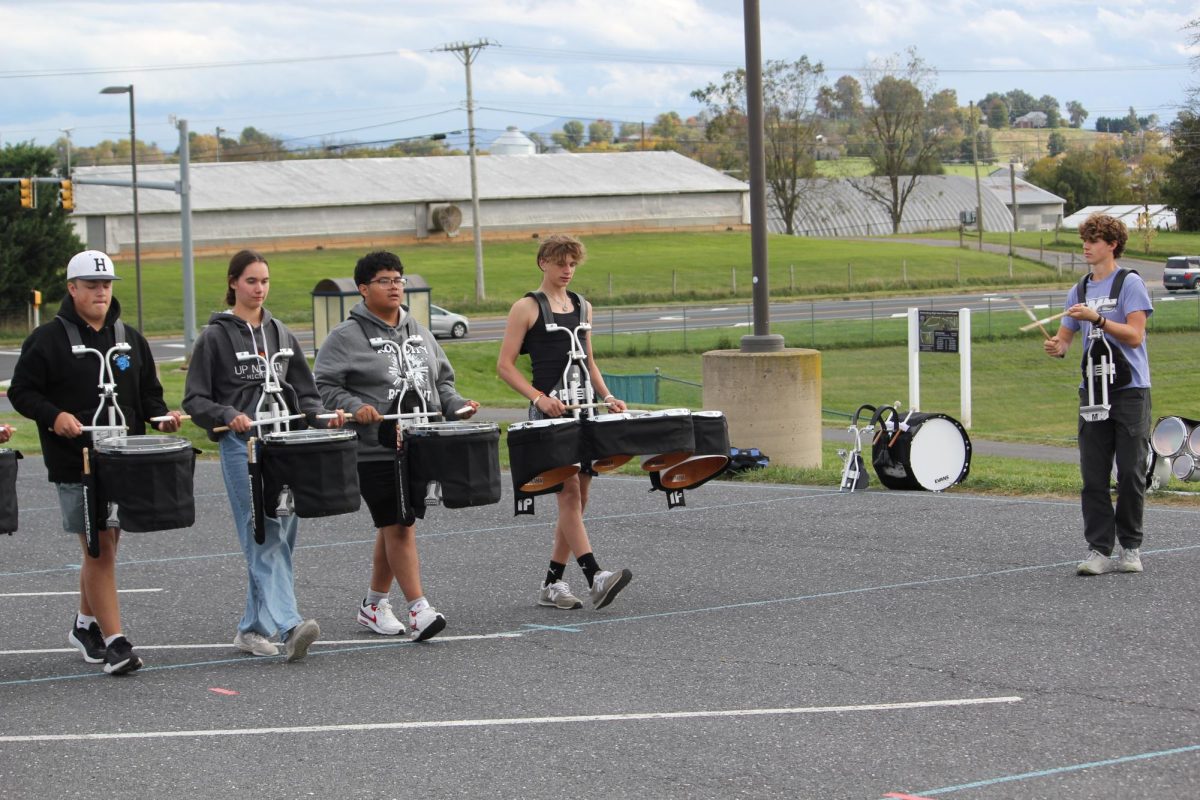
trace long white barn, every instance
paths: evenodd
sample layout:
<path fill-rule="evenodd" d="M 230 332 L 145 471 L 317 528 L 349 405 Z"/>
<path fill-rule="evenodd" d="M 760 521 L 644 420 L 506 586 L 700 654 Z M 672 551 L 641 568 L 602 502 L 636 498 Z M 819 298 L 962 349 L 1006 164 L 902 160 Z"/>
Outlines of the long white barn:
<path fill-rule="evenodd" d="M 193 242 L 197 252 L 227 251 L 236 248 L 291 249 L 323 246 L 368 247 L 453 235 L 439 228 L 440 210 L 451 204 L 462 214 L 458 235 L 470 236 L 471 218 L 469 159 L 463 155 L 445 157 L 197 163 L 190 166 Z M 571 232 L 740 229 L 749 225 L 748 185 L 676 153 L 649 151 L 622 153 L 481 156 L 477 159 L 481 227 L 484 238 L 521 237 L 558 230 Z M 77 167 L 73 223 L 86 245 L 114 254 L 132 250 L 134 237 L 131 188 L 87 184 L 87 179 L 130 178 L 129 167 Z M 180 197 L 170 190 L 139 189 L 139 222 L 142 251 L 157 254 L 179 253 L 181 237 Z M 178 181 L 179 166 L 138 165 L 139 183 Z"/>

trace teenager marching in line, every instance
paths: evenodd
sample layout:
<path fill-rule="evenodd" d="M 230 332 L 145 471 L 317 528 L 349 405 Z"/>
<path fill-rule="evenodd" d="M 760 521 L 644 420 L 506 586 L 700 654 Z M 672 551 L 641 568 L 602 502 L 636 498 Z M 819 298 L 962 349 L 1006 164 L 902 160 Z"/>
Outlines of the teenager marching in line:
<path fill-rule="evenodd" d="M 283 347 L 293 351 L 279 377 L 285 389 L 293 390 L 299 406 L 290 412 L 305 414 L 311 426 L 324 410 L 310 370 L 296 337 L 263 306 L 270 286 L 267 260 L 255 251 L 243 250 L 234 255 L 228 266 L 225 302 L 231 309 L 213 314 L 197 339 L 186 379 L 183 407 L 219 446 L 221 465 L 234 522 L 247 565 L 248 583 L 244 613 L 233 642 L 234 647 L 257 656 L 276 656 L 280 648 L 271 640 L 278 634 L 289 662 L 303 659 L 320 633 L 317 621 L 300 617 L 294 590 L 293 557 L 297 533 L 296 515 L 265 516 L 265 541 L 261 546 L 255 542 L 252 498 L 247 462 L 248 438 L 257 434 L 252 420 L 265 380 L 261 362 L 239 362 L 237 352 L 257 353 L 268 360 Z M 327 426 L 340 427 L 345 419 L 340 409 Z"/>
<path fill-rule="evenodd" d="M 563 401 L 552 395 L 567 365 L 571 343 L 569 337 L 559 332 L 548 332 L 536 294 L 530 292 L 514 303 L 509 313 L 497 364 L 497 375 L 530 402 L 528 415 L 531 420 L 562 417 L 568 411 Z M 583 520 L 592 475 L 580 473 L 566 480 L 557 495 L 558 515 L 549 569 L 538 594 L 537 604 L 566 610 L 583 607 L 564 579 L 565 567 L 573 553 L 589 585 L 589 596 L 594 608 L 599 609 L 611 603 L 632 578 L 631 570 L 603 571 L 596 560 Z M 537 265 L 543 276 L 538 291 L 546 297 L 555 324 L 574 330 L 582 320 L 591 323 L 590 306 L 567 289 L 577 269 L 586 259 L 585 247 L 576 237 L 554 234 L 544 239 L 537 253 Z M 591 339 L 584 330 L 578 334 L 587 356 L 587 367 L 594 391 L 613 413 L 626 410 L 626 404 L 609 393 L 593 356 Z M 526 353 L 531 357 L 532 381 L 528 380 L 516 364 L 518 356 Z"/>
<path fill-rule="evenodd" d="M 180 428 L 180 412 L 168 410 L 149 345 L 139 332 L 120 321 L 120 305 L 112 293 L 112 282 L 120 279 L 109 256 L 96 250 L 76 254 L 67 266 L 67 292 L 55 319 L 40 326 L 24 341 L 7 396 L 17 412 L 36 421 L 44 459 L 51 482 L 56 485 L 65 532 L 77 534 L 83 550 L 79 610 L 67 640 L 89 663 L 102 664 L 108 674 L 123 674 L 140 668 L 144 664 L 122 632 L 115 571 L 120 528 L 120 507 L 99 534 L 100 557 L 94 559 L 86 552 L 82 448 L 93 445 L 94 436 L 81 428 L 91 422 L 99 403 L 96 360 L 90 355 L 73 357 L 73 341 L 106 354 L 120 341 L 131 345 L 129 351 L 116 353 L 111 359 L 118 403 L 132 435 L 143 435 L 150 417 L 169 417 L 154 425 L 159 431 L 174 432 Z"/>
<path fill-rule="evenodd" d="M 405 629 L 392 610 L 389 596 L 393 580 L 398 583 L 407 603 L 406 615 L 411 640 L 423 641 L 439 633 L 446 625 L 445 617 L 426 600 L 421 580 L 415 525 L 402 525 L 398 511 L 393 461 L 395 449 L 382 446 L 378 433 L 379 423 L 407 382 L 412 388 L 403 398 L 405 411 L 419 393 L 429 412 L 442 412 L 444 419 L 468 419 L 480 404 L 462 398 L 455 389 L 454 372 L 444 352 L 429 330 L 418 323 L 403 305 L 405 280 L 401 260 L 390 252 L 372 252 L 358 261 L 353 275 L 363 301 L 350 310 L 350 317 L 331 330 L 322 344 L 314 366 L 317 387 L 327 405 L 344 409 L 359 427 L 358 471 L 360 491 L 377 529 L 368 592 L 358 607 L 357 622 L 378 634 L 401 635 Z M 383 339 L 404 347 L 420 365 L 411 365 L 388 345 L 373 344 L 371 339 Z M 413 337 L 420 337 L 421 343 L 408 342 Z"/>

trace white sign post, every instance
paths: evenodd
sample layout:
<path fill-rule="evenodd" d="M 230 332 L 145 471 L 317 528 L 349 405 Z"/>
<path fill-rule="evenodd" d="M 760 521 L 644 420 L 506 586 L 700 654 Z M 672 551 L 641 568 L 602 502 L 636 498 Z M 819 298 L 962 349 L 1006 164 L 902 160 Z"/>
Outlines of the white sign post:
<path fill-rule="evenodd" d="M 929 331 L 922 341 L 922 314 L 918 308 L 912 307 L 908 309 L 908 357 L 909 379 L 909 408 L 915 411 L 920 411 L 920 373 L 919 360 L 921 351 L 938 352 L 958 352 L 960 357 L 960 421 L 965 429 L 971 429 L 972 406 L 971 401 L 971 329 L 970 308 L 960 308 L 957 313 L 957 326 L 953 329 L 946 327 Z M 945 326 L 946 318 L 955 312 L 923 312 L 935 325 L 940 324 Z"/>

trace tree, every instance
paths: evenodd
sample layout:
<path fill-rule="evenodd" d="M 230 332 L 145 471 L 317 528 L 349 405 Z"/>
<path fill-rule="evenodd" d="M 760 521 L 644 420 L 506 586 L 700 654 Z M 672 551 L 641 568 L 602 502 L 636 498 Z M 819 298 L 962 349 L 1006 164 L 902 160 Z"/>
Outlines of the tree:
<path fill-rule="evenodd" d="M 850 184 L 864 196 L 884 209 L 892 222 L 893 233 L 899 232 L 907 200 L 918 184 L 920 175 L 941 173 L 941 167 L 935 156 L 941 140 L 941 132 L 930 124 L 930 102 L 932 98 L 933 70 L 910 48 L 906 54 L 907 62 L 901 65 L 897 57 L 874 63 L 867 73 L 867 86 L 872 105 L 865 110 L 865 134 L 869 140 L 868 156 L 873 166 L 873 177 L 849 179 Z"/>
<path fill-rule="evenodd" d="M 812 63 L 802 55 L 798 61 L 768 60 L 763 67 L 764 145 L 766 180 L 770 201 L 784 223 L 787 235 L 794 234 L 794 216 L 799 205 L 802 181 L 816 175 L 814 153 L 820 125 L 815 113 L 815 102 L 823 82 L 824 68 L 820 62 Z M 705 105 L 708 116 L 706 134 L 710 141 L 735 138 L 739 142 L 747 141 L 746 80 L 745 70 L 739 69 L 725 73 L 721 85 L 713 84 L 693 92 L 691 96 Z M 724 154 L 739 158 L 743 169 L 748 161 L 747 148 L 742 147 Z"/>
<path fill-rule="evenodd" d="M 1200 141 L 1200 115 L 1190 111 L 1182 111 L 1171 127 L 1171 139 L 1175 158 L 1166 166 L 1162 197 L 1175 211 L 1179 230 L 1200 231 L 1200 149 L 1195 144 Z"/>
<path fill-rule="evenodd" d="M 1049 134 L 1048 141 L 1048 149 L 1050 157 L 1056 156 L 1066 151 L 1068 146 L 1066 136 L 1058 131 L 1053 131 Z"/>
<path fill-rule="evenodd" d="M 612 123 L 603 119 L 599 119 L 590 123 L 588 127 L 588 141 L 593 144 L 603 142 L 607 144 L 612 142 L 614 138 L 614 131 Z"/>
<path fill-rule="evenodd" d="M 1070 126 L 1076 128 L 1081 128 L 1084 121 L 1088 118 L 1089 114 L 1080 102 L 1073 100 L 1067 102 L 1066 108 L 1070 122 Z"/>
<path fill-rule="evenodd" d="M 576 120 L 572 120 L 565 123 L 562 127 L 562 131 L 553 133 L 552 137 L 555 142 L 565 149 L 571 150 L 575 150 L 582 146 L 584 138 L 584 127 L 582 122 Z"/>
<path fill-rule="evenodd" d="M 987 120 L 989 128 L 996 129 L 1001 129 L 1009 126 L 1010 114 L 1007 104 L 1003 99 L 998 98 L 991 101 L 989 105 L 985 106 L 987 114 Z"/>
<path fill-rule="evenodd" d="M 1059 128 L 1062 120 L 1059 101 L 1051 95 L 1043 95 L 1037 102 L 1035 109 L 1041 111 L 1047 115 L 1047 127 L 1052 128 Z"/>
<path fill-rule="evenodd" d="M 1038 102 L 1031 94 L 1019 89 L 1013 89 L 1005 94 L 1005 100 L 1011 119 L 1017 118 L 1035 110 L 1041 110 L 1038 106 Z"/>
<path fill-rule="evenodd" d="M 36 207 L 29 209 L 21 208 L 17 184 L 0 184 L 0 299 L 0 316 L 11 316 L 19 309 L 22 317 L 32 289 L 42 290 L 48 300 L 60 298 L 65 292 L 65 267 L 71 256 L 84 249 L 68 218 L 57 202 L 57 186 L 41 182 L 38 186 Z M 34 177 L 53 177 L 58 158 L 57 150 L 28 143 L 7 144 L 0 152 L 0 177 L 11 178 Z"/>

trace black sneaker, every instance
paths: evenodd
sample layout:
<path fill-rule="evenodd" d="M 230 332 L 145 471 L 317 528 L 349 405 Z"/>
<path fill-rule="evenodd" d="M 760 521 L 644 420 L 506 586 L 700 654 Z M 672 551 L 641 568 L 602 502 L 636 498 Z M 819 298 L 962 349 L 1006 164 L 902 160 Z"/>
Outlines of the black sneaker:
<path fill-rule="evenodd" d="M 143 664 L 142 660 L 134 653 L 131 643 L 122 635 L 107 646 L 105 658 L 104 671 L 112 675 L 120 675 L 139 669 Z"/>
<path fill-rule="evenodd" d="M 68 644 L 80 652 L 87 663 L 96 664 L 105 662 L 106 649 L 102 635 L 97 623 L 93 622 L 85 629 L 72 624 L 72 631 L 68 635 Z"/>

